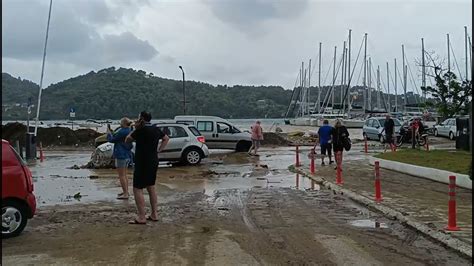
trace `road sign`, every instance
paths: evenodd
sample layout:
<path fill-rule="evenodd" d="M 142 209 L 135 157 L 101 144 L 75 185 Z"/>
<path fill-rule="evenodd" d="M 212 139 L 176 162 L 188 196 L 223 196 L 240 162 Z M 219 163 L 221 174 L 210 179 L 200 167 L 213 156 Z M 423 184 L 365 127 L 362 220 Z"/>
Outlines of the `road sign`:
<path fill-rule="evenodd" d="M 75 118 L 75 110 L 72 106 L 70 109 L 70 118 Z"/>

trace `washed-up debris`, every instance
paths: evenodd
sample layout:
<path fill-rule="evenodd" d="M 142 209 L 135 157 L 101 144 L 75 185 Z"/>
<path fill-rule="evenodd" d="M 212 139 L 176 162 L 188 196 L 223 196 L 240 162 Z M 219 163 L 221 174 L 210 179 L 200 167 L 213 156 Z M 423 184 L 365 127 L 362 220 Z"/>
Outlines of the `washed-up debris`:
<path fill-rule="evenodd" d="M 68 167 L 68 169 L 72 169 L 77 170 L 81 169 L 78 165 L 74 165 L 70 167 Z"/>
<path fill-rule="evenodd" d="M 218 210 L 229 211 L 229 208 L 225 207 L 218 207 Z"/>
<path fill-rule="evenodd" d="M 90 175 L 89 178 L 92 179 L 97 179 L 100 177 L 96 175 Z"/>

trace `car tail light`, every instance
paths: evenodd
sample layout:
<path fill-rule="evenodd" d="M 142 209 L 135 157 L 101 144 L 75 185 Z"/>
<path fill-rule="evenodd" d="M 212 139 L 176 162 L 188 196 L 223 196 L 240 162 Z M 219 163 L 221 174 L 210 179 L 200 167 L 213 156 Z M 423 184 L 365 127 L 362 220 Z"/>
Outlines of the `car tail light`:
<path fill-rule="evenodd" d="M 206 137 L 201 136 L 197 137 L 197 140 L 202 143 L 204 144 L 205 142 L 205 138 Z"/>

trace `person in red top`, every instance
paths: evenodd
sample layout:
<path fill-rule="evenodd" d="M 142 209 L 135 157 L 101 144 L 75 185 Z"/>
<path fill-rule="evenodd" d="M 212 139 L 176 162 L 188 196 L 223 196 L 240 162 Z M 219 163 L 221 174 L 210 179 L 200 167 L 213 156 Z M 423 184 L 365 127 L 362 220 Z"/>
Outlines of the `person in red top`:
<path fill-rule="evenodd" d="M 260 143 L 263 139 L 263 131 L 261 126 L 261 122 L 257 120 L 255 124 L 251 127 L 251 133 L 252 145 L 249 150 L 248 153 L 249 155 L 258 156 L 258 154 L 257 153 L 260 146 Z M 252 155 L 252 150 L 254 151 Z"/>

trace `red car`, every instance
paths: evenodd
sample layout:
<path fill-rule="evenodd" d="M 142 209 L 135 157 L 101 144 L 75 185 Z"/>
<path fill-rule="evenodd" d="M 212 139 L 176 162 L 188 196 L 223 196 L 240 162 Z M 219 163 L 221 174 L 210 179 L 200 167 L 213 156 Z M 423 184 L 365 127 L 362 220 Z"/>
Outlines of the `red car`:
<path fill-rule="evenodd" d="M 33 184 L 32 175 L 26 164 L 23 160 L 7 141 L 2 139 L 2 238 L 17 236 L 22 232 L 26 225 L 28 220 L 34 216 L 36 209 L 36 200 L 33 191 Z"/>

